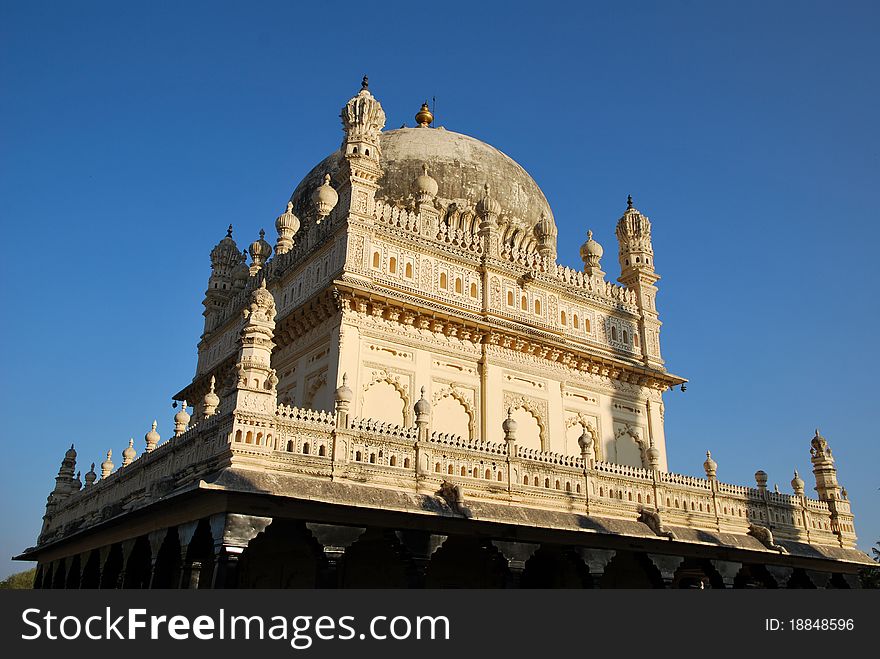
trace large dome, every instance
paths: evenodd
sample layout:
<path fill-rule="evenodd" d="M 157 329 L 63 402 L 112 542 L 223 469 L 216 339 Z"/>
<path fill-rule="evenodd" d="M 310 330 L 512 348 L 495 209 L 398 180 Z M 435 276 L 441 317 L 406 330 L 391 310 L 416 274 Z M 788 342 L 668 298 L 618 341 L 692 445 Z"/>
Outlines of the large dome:
<path fill-rule="evenodd" d="M 524 169 L 512 159 L 497 149 L 474 138 L 440 128 L 403 128 L 384 132 L 380 135 L 382 176 L 377 198 L 390 203 L 405 203 L 413 196 L 413 183 L 422 172 L 422 165 L 427 165 L 430 176 L 438 182 L 438 199 L 474 205 L 483 195 L 484 185 L 489 182 L 492 197 L 500 202 L 504 220 L 516 225 L 533 228 L 544 213 L 552 222 L 552 212 L 540 188 Z M 307 213 L 310 193 L 321 184 L 325 172 L 331 174 L 337 186 L 336 174 L 344 157 L 340 149 L 319 163 L 298 185 L 291 198 L 297 213 L 303 216 Z"/>

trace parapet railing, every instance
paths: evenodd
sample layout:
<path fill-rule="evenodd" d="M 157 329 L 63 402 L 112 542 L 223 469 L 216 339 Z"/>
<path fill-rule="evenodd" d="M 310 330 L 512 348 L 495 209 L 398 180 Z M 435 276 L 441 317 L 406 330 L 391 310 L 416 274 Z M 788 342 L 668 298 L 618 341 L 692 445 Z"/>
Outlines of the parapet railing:
<path fill-rule="evenodd" d="M 114 473 L 58 502 L 43 536 L 50 538 L 61 529 L 76 529 L 106 518 L 110 511 L 145 505 L 176 485 L 180 473 L 196 474 L 223 450 L 232 450 L 232 465 L 237 458 L 260 460 L 263 467 L 291 472 L 307 468 L 310 477 L 330 476 L 402 487 L 408 472 L 412 489 L 424 488 L 425 482 L 450 480 L 461 486 L 466 498 L 516 501 L 510 505 L 536 506 L 635 519 L 643 507 L 659 510 L 666 524 L 719 532 L 747 533 L 752 523 L 769 528 L 780 538 L 825 544 L 855 545 L 853 528 L 836 528 L 828 502 L 680 474 L 605 462 L 585 463 L 583 457 L 536 450 L 503 442 L 494 442 L 365 419 L 346 419 L 330 413 L 281 405 L 274 416 L 273 445 L 259 448 L 232 440 L 233 414 L 227 410 L 205 419 Z"/>

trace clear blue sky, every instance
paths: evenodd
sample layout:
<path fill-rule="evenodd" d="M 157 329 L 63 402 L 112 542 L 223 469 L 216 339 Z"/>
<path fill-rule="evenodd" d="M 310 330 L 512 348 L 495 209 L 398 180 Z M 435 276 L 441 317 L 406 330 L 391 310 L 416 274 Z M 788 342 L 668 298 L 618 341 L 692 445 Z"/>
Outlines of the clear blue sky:
<path fill-rule="evenodd" d="M 211 249 L 231 222 L 241 246 L 268 230 L 300 178 L 342 140 L 338 112 L 367 72 L 392 128 L 409 123 L 423 99 L 437 96 L 437 124 L 486 140 L 518 160 L 543 187 L 559 225 L 560 261 L 575 266 L 588 227 L 605 248 L 604 268 L 616 278 L 614 227 L 629 194 L 653 222 L 664 355 L 669 369 L 692 380 L 687 392 L 667 394 L 666 428 L 671 470 L 700 475 L 707 447 L 726 482 L 750 484 L 758 467 L 786 492 L 795 466 L 812 488 L 808 442 L 816 425 L 828 439 L 853 502 L 862 548 L 880 539 L 877 406 L 878 242 L 877 195 L 880 179 L 880 63 L 876 43 L 880 12 L 873 2 L 780 2 L 422 3 L 377 4 L 172 2 L 3 2 L 0 6 L 0 208 L 6 257 L 2 259 L 2 465 L 0 469 L 0 575 L 26 567 L 7 558 L 34 542 L 64 449 L 75 442 L 83 472 L 110 447 L 118 457 L 131 436 L 139 449 L 154 416 L 164 439 L 171 429 L 170 397 L 192 378 Z"/>

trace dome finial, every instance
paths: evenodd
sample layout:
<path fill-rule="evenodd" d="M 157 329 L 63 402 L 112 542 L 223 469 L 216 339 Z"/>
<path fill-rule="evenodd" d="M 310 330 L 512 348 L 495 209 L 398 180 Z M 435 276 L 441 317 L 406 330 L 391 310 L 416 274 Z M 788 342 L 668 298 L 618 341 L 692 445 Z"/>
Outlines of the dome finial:
<path fill-rule="evenodd" d="M 361 86 L 363 90 L 367 90 L 369 85 L 368 80 L 368 76 L 365 74 L 362 79 Z"/>
<path fill-rule="evenodd" d="M 627 209 L 632 209 L 633 207 L 633 200 L 631 195 L 627 195 Z"/>
<path fill-rule="evenodd" d="M 230 223 L 227 230 L 227 237 L 231 238 L 232 237 L 233 229 L 233 225 Z"/>
<path fill-rule="evenodd" d="M 422 105 L 415 117 L 416 122 L 419 127 L 429 127 L 435 118 L 429 108 L 427 99 Z"/>

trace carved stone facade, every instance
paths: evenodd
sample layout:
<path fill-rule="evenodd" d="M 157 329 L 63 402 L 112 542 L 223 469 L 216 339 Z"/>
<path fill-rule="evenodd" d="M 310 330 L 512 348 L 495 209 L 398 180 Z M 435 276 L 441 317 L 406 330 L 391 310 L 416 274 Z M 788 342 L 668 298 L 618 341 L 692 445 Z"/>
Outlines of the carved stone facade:
<path fill-rule="evenodd" d="M 810 445 L 819 499 L 806 498 L 802 480 L 790 496 L 755 488 L 718 483 L 716 463 L 707 457 L 707 479 L 668 473 L 662 394 L 686 381 L 666 371 L 661 355 L 651 223 L 630 201 L 617 224 L 622 286 L 605 280 L 601 246 L 589 236 L 582 249 L 583 271 L 557 264 L 556 227 L 550 206 L 531 177 L 502 152 L 472 138 L 431 126 L 430 111 L 419 111 L 419 127 L 384 131 L 385 113 L 364 79 L 361 91 L 342 108 L 344 143 L 300 182 L 276 223 L 275 253 L 263 234 L 242 253 L 229 230 L 213 251 L 195 378 L 179 392 L 174 437 L 162 444 L 155 423 L 146 436 L 146 452 L 127 447 L 118 470 L 107 455 L 99 480 L 92 467 L 83 484 L 75 474 L 76 453 L 68 450 L 49 498 L 39 543 L 21 557 L 39 561 L 38 585 L 53 587 L 103 586 L 472 585 L 617 585 L 847 585 L 866 557 L 855 549 L 853 518 L 825 439 L 817 434 Z M 301 569 L 273 563 L 280 551 L 291 552 Z M 139 532 L 136 514 L 163 531 Z M 479 554 L 483 572 L 466 567 Z"/>

